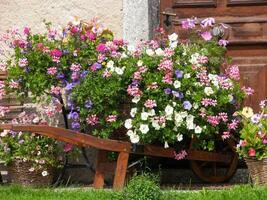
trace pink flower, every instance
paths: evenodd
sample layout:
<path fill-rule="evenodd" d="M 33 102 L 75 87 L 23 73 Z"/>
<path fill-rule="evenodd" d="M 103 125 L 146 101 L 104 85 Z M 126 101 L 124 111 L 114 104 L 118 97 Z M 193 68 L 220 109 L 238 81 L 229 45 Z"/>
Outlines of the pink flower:
<path fill-rule="evenodd" d="M 196 19 L 192 19 L 188 18 L 188 19 L 182 21 L 182 28 L 185 29 L 191 29 L 195 27 Z"/>
<path fill-rule="evenodd" d="M 110 71 L 106 70 L 104 71 L 102 76 L 105 78 L 110 77 L 112 74 Z"/>
<path fill-rule="evenodd" d="M 47 69 L 47 73 L 50 75 L 55 75 L 57 72 L 57 68 L 55 67 L 51 67 Z"/>
<path fill-rule="evenodd" d="M 170 48 L 166 48 L 165 50 L 164 48 L 164 56 L 168 58 L 169 58 L 174 54 L 174 50 Z"/>
<path fill-rule="evenodd" d="M 87 39 L 88 38 L 92 41 L 96 39 L 96 34 L 95 34 L 91 32 L 87 31 L 86 34 Z"/>
<path fill-rule="evenodd" d="M 61 92 L 61 88 L 58 86 L 54 87 L 56 86 L 52 86 L 50 91 L 52 94 L 59 95 Z"/>
<path fill-rule="evenodd" d="M 127 89 L 128 94 L 131 96 L 136 97 L 140 97 L 142 93 L 138 87 L 136 86 L 131 86 L 129 85 Z"/>
<path fill-rule="evenodd" d="M 28 65 L 28 61 L 27 58 L 20 58 L 18 62 L 18 64 L 20 67 L 24 67 Z"/>
<path fill-rule="evenodd" d="M 164 59 L 164 61 L 163 59 L 159 65 L 158 69 L 159 71 L 163 71 L 168 72 L 173 70 L 173 64 L 172 60 L 166 59 Z"/>
<path fill-rule="evenodd" d="M 70 31 L 72 31 L 70 32 L 74 34 L 77 33 L 79 31 L 78 27 L 74 26 L 72 27 L 71 27 Z"/>
<path fill-rule="evenodd" d="M 80 71 L 82 67 L 81 66 L 80 64 L 76 63 L 72 63 L 71 68 L 70 66 L 71 71 L 78 72 Z"/>
<path fill-rule="evenodd" d="M 254 89 L 253 89 L 249 87 L 246 88 L 245 86 L 241 88 L 246 94 L 246 95 L 250 96 L 248 95 L 253 95 L 254 93 Z"/>
<path fill-rule="evenodd" d="M 241 147 L 243 147 L 247 145 L 247 141 L 245 140 L 240 140 L 240 142 L 239 143 Z"/>
<path fill-rule="evenodd" d="M 224 47 L 230 42 L 228 40 L 220 39 L 218 43 L 220 46 L 224 46 Z"/>
<path fill-rule="evenodd" d="M 197 78 L 199 79 L 201 84 L 204 85 L 209 85 L 210 81 L 208 77 L 207 71 L 206 70 L 202 70 L 201 72 L 197 74 Z"/>
<path fill-rule="evenodd" d="M 57 31 L 56 28 L 52 27 L 48 30 L 48 34 L 49 38 L 53 38 L 57 35 Z"/>
<path fill-rule="evenodd" d="M 0 89 L 3 89 L 5 86 L 5 82 L 4 81 L 0 81 Z"/>
<path fill-rule="evenodd" d="M 162 83 L 163 82 L 167 84 L 172 84 L 173 83 L 172 78 L 173 80 L 172 73 L 168 73 L 164 75 L 166 76 L 163 77 Z"/>
<path fill-rule="evenodd" d="M 201 21 L 201 25 L 202 27 L 213 26 L 214 22 L 215 24 L 215 19 L 211 17 L 207 18 Z"/>
<path fill-rule="evenodd" d="M 250 157 L 254 157 L 256 154 L 256 153 L 255 149 L 251 148 L 248 150 L 248 154 Z"/>
<path fill-rule="evenodd" d="M 98 46 L 97 44 L 96 50 L 99 52 L 104 53 L 106 50 L 106 45 L 102 43 L 101 42 Z"/>
<path fill-rule="evenodd" d="M 30 28 L 28 27 L 24 27 L 24 30 L 23 31 L 25 35 L 29 35 L 30 33 Z"/>
<path fill-rule="evenodd" d="M 157 82 L 155 82 L 151 83 L 149 86 L 148 84 L 148 89 L 157 89 L 158 87 Z"/>
<path fill-rule="evenodd" d="M 197 63 L 203 64 L 207 63 L 209 59 L 208 58 L 207 56 L 199 56 L 197 60 L 199 62 Z"/>
<path fill-rule="evenodd" d="M 202 105 L 206 107 L 210 105 L 212 106 L 216 106 L 217 104 L 217 100 L 215 100 L 208 98 L 203 98 L 201 102 Z"/>
<path fill-rule="evenodd" d="M 0 89 L 0 100 L 4 98 L 3 97 L 7 94 L 6 93 L 5 89 Z"/>
<path fill-rule="evenodd" d="M 228 124 L 228 129 L 232 130 L 230 129 L 235 130 L 236 130 L 236 129 L 238 126 L 239 122 L 238 121 L 234 119 L 235 120 L 230 121 L 232 122 Z"/>
<path fill-rule="evenodd" d="M 230 66 L 230 67 L 226 69 L 226 74 L 232 79 L 238 81 L 240 80 L 240 76 L 239 67 L 237 65 L 234 65 Z"/>
<path fill-rule="evenodd" d="M 182 150 L 178 153 L 177 154 L 174 150 L 174 159 L 178 160 L 182 160 L 183 159 L 188 155 L 186 151 L 184 150 Z"/>
<path fill-rule="evenodd" d="M 228 89 L 226 90 L 231 89 L 233 88 L 233 85 L 230 79 L 224 76 L 217 76 L 217 78 L 219 85 L 224 89 Z"/>
<path fill-rule="evenodd" d="M 0 116 L 3 117 L 5 116 L 5 114 L 10 112 L 10 111 L 9 107 L 5 106 L 0 106 Z"/>
<path fill-rule="evenodd" d="M 62 56 L 62 52 L 58 49 L 53 49 L 52 51 L 51 49 L 50 55 L 53 57 L 61 57 Z"/>
<path fill-rule="evenodd" d="M 207 119 L 208 123 L 210 123 L 213 127 L 214 125 L 214 127 L 218 125 L 220 121 L 220 118 L 217 116 L 208 116 Z"/>
<path fill-rule="evenodd" d="M 223 140 L 226 139 L 230 138 L 230 132 L 226 131 L 224 132 L 223 133 L 222 138 Z"/>
<path fill-rule="evenodd" d="M 223 122 L 227 122 L 228 121 L 228 117 L 227 113 L 223 112 L 222 112 L 218 114 L 221 121 L 222 120 Z"/>
<path fill-rule="evenodd" d="M 212 36 L 210 32 L 206 31 L 207 32 L 203 32 L 201 35 L 202 38 L 206 41 L 208 41 L 212 39 Z"/>
<path fill-rule="evenodd" d="M 115 122 L 117 120 L 117 116 L 115 115 L 109 115 L 108 117 L 107 115 L 106 121 L 112 123 L 110 122 Z"/>
<path fill-rule="evenodd" d="M 64 146 L 64 152 L 69 152 L 73 149 L 73 145 L 69 143 L 65 143 Z"/>
<path fill-rule="evenodd" d="M 146 101 L 144 105 L 146 108 L 150 108 L 151 109 L 157 106 L 156 101 L 154 100 L 149 99 L 147 100 Z"/>
<path fill-rule="evenodd" d="M 9 87 L 11 88 L 15 88 L 14 89 L 19 87 L 19 83 L 13 80 L 12 79 L 9 83 Z"/>
<path fill-rule="evenodd" d="M 141 73 L 139 71 L 135 71 L 137 72 L 134 72 L 133 78 L 136 80 L 141 80 L 142 78 Z"/>
<path fill-rule="evenodd" d="M 5 72 L 7 69 L 6 64 L 2 63 L 0 63 L 0 71 L 1 71 Z"/>
<path fill-rule="evenodd" d="M 99 119 L 98 118 L 95 114 L 93 115 L 91 115 L 86 118 L 86 120 L 88 124 L 93 126 L 97 124 Z"/>
<path fill-rule="evenodd" d="M 147 67 L 143 66 L 139 68 L 138 71 L 139 72 L 142 74 L 146 72 L 148 69 Z"/>

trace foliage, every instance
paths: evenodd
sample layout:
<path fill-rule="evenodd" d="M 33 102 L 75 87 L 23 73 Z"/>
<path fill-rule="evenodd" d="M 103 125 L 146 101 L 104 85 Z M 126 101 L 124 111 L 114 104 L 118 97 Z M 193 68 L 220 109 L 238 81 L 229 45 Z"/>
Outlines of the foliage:
<path fill-rule="evenodd" d="M 243 126 L 242 130 L 240 132 L 240 141 L 238 145 L 237 146 L 237 150 L 240 155 L 241 156 L 247 158 L 254 158 L 258 160 L 260 160 L 267 157 L 267 134 L 266 136 L 267 128 L 267 111 L 266 100 L 262 100 L 260 104 L 261 109 L 259 113 L 254 113 L 252 108 L 248 107 L 244 107 L 243 110 L 238 112 L 242 118 L 242 122 Z"/>
<path fill-rule="evenodd" d="M 132 178 L 124 189 L 122 193 L 123 199 L 136 200 L 160 200 L 162 197 L 162 192 L 160 189 L 159 184 L 157 178 L 153 176 L 150 174 L 143 174 L 141 175 L 135 176 Z"/>
<path fill-rule="evenodd" d="M 0 159 L 2 160 L 7 164 L 9 164 L 15 160 L 26 162 L 30 161 L 29 162 L 33 163 L 32 167 L 28 170 L 33 171 L 41 171 L 43 176 L 47 176 L 47 169 L 51 167 L 61 167 L 61 160 L 60 150 L 57 142 L 53 139 L 33 133 L 25 132 L 17 132 L 10 130 L 4 130 L 0 135 Z M 18 117 L 11 122 L 15 123 L 32 124 L 38 125 L 37 124 L 43 125 L 47 123 L 39 119 L 39 118 L 36 114 L 32 114 L 28 115 L 22 112 Z"/>

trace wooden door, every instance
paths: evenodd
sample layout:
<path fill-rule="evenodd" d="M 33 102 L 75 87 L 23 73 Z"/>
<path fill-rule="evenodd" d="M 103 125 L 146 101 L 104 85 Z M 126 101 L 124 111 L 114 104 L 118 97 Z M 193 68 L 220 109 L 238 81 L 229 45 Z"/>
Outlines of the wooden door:
<path fill-rule="evenodd" d="M 161 19 L 160 17 L 161 24 L 169 33 L 178 31 L 182 20 L 194 16 L 199 18 L 214 17 L 217 22 L 222 22 L 230 25 L 228 52 L 227 54 L 233 58 L 233 63 L 238 64 L 241 72 L 241 83 L 251 87 L 255 90 L 255 94 L 247 99 L 246 104 L 251 106 L 257 108 L 260 100 L 267 98 L 267 19 L 267 0 L 161 0 Z"/>

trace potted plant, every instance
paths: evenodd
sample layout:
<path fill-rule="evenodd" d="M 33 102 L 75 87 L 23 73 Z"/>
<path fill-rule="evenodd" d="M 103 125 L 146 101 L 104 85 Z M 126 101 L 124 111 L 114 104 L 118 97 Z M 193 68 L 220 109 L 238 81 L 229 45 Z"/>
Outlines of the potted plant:
<path fill-rule="evenodd" d="M 0 135 L 0 159 L 3 160 L 8 167 L 8 172 L 12 183 L 30 186 L 47 186 L 51 184 L 53 180 L 53 176 L 56 169 L 62 166 L 61 161 L 60 149 L 57 142 L 53 139 L 33 133 L 23 132 L 17 132 L 10 130 L 4 130 Z M 23 112 L 16 118 L 11 121 L 15 124 L 36 124 L 34 125 L 42 124 L 46 124 L 46 122 L 41 120 L 36 114 L 27 114 Z"/>
<path fill-rule="evenodd" d="M 250 174 L 253 183 L 267 184 L 267 134 L 266 136 L 267 130 L 267 111 L 266 100 L 260 102 L 260 111 L 255 113 L 252 108 L 248 107 L 244 107 L 242 111 L 238 112 L 242 118 L 242 122 L 243 126 L 242 130 L 240 132 L 240 141 L 237 147 L 237 151 L 241 157 L 243 157 L 248 167 Z"/>

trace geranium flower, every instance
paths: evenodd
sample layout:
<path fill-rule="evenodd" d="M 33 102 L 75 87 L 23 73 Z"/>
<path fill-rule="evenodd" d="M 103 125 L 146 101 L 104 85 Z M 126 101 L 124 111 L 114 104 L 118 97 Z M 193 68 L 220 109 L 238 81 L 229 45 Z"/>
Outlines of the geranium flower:
<path fill-rule="evenodd" d="M 47 73 L 50 75 L 55 75 L 57 72 L 57 68 L 55 67 L 51 67 L 47 69 Z"/>
<path fill-rule="evenodd" d="M 254 148 L 250 148 L 248 151 L 248 155 L 251 157 L 254 157 L 256 154 L 256 152 Z"/>
<path fill-rule="evenodd" d="M 99 119 L 94 113 L 93 115 L 89 115 L 86 119 L 86 122 L 90 125 L 94 126 L 94 125 L 98 124 Z"/>

